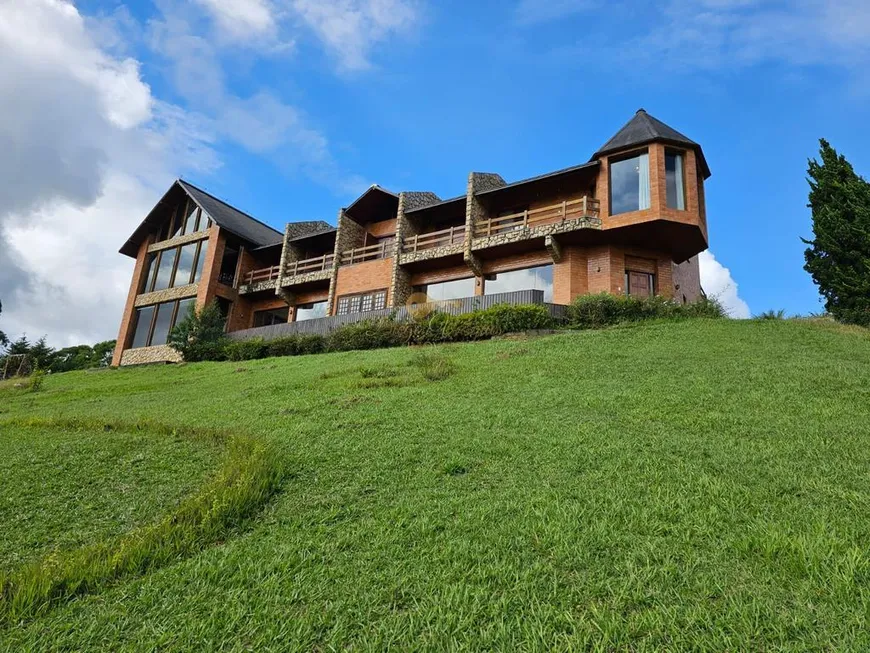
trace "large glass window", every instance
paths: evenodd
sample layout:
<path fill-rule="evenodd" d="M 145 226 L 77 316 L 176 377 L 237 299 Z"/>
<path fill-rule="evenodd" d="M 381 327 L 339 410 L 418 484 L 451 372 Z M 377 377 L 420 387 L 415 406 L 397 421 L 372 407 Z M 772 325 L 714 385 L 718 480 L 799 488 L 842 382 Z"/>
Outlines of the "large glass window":
<path fill-rule="evenodd" d="M 258 327 L 269 326 L 279 324 L 284 324 L 288 322 L 289 314 L 289 308 L 284 308 L 271 310 L 255 311 L 254 316 L 254 328 Z"/>
<path fill-rule="evenodd" d="M 427 296 L 428 301 L 440 301 L 463 298 L 474 296 L 475 292 L 475 277 L 425 285 L 420 287 L 419 291 Z"/>
<path fill-rule="evenodd" d="M 173 313 L 176 306 L 176 302 L 170 302 L 158 305 L 150 344 L 153 346 L 166 344 L 170 330 L 172 326 Z"/>
<path fill-rule="evenodd" d="M 196 254 L 198 243 L 193 243 L 183 246 L 179 249 L 178 262 L 173 286 L 181 286 L 186 285 L 192 282 L 192 276 L 194 269 Z"/>
<path fill-rule="evenodd" d="M 319 318 L 327 316 L 327 301 L 320 301 L 307 304 L 298 305 L 295 310 L 295 320 L 296 322 Z"/>
<path fill-rule="evenodd" d="M 132 348 L 147 347 L 155 306 L 147 306 L 136 310 L 136 325 L 132 344 Z"/>
<path fill-rule="evenodd" d="M 192 297 L 190 298 L 179 300 L 173 327 L 177 325 L 187 317 L 191 310 L 195 308 L 196 298 Z"/>
<path fill-rule="evenodd" d="M 173 271 L 176 259 L 177 249 L 171 249 L 160 252 L 159 261 L 157 267 L 155 279 L 152 290 L 154 291 L 163 290 L 169 288 L 172 280 Z"/>
<path fill-rule="evenodd" d="M 185 299 L 139 308 L 136 312 L 136 324 L 131 348 L 137 348 L 151 346 L 163 345 L 167 343 L 169 334 L 174 326 L 184 319 L 195 304 L 195 298 L 191 297 Z"/>
<path fill-rule="evenodd" d="M 200 241 L 200 247 L 196 265 L 196 269 L 194 279 L 195 283 L 201 281 L 204 264 L 208 249 L 208 240 Z"/>
<path fill-rule="evenodd" d="M 198 207 L 196 203 L 189 199 L 180 203 L 172 214 L 170 218 L 161 230 L 158 240 L 164 240 L 209 229 L 212 223 L 207 214 Z"/>
<path fill-rule="evenodd" d="M 675 152 L 666 152 L 665 160 L 666 170 L 667 206 L 672 209 L 685 210 L 684 169 L 683 155 Z"/>
<path fill-rule="evenodd" d="M 611 162 L 610 170 L 611 215 L 613 215 L 650 208 L 650 188 L 649 153 L 645 153 L 631 158 Z"/>
<path fill-rule="evenodd" d="M 553 265 L 546 265 L 537 267 L 499 273 L 486 278 L 484 288 L 484 294 L 488 295 L 525 290 L 543 290 L 545 302 L 553 302 Z"/>

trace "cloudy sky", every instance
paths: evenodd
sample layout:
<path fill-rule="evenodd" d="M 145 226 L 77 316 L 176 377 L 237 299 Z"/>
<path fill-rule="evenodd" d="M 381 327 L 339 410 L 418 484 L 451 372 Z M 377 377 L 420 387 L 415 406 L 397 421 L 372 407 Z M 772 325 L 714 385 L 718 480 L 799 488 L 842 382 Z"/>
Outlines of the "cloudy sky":
<path fill-rule="evenodd" d="M 10 335 L 47 336 L 55 347 L 115 337 L 133 263 L 116 251 L 176 177 L 183 176 L 279 228 L 288 220 L 334 219 L 337 210 L 373 181 L 392 189 L 428 189 L 444 197 L 462 194 L 468 170 L 498 171 L 510 181 L 586 161 L 640 106 L 702 144 L 714 174 L 707 185 L 711 251 L 702 255 L 702 280 L 708 293 L 719 295 L 737 317 L 775 307 L 803 313 L 820 309 L 817 294 L 802 266 L 801 236 L 810 235 L 804 178 L 807 158 L 816 154 L 818 137 L 829 138 L 865 175 L 870 174 L 870 130 L 866 129 L 870 91 L 870 4 L 863 0 L 521 0 L 468 2 L 457 0 L 130 0 L 0 0 L 0 300 L 3 304 L 0 328 Z"/>

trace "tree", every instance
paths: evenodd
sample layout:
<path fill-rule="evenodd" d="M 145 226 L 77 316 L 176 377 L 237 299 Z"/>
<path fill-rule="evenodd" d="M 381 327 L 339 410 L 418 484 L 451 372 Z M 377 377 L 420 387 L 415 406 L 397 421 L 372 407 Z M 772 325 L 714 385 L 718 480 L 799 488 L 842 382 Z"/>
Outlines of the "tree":
<path fill-rule="evenodd" d="M 50 369 L 52 364 L 55 351 L 47 345 L 46 338 L 45 335 L 30 347 L 29 354 L 35 368 L 46 370 Z"/>
<path fill-rule="evenodd" d="M 823 139 L 820 143 L 821 162 L 810 160 L 808 170 L 810 190 L 809 205 L 812 211 L 814 240 L 801 239 L 809 246 L 805 252 L 805 270 L 810 273 L 825 300 L 825 309 L 840 321 L 870 326 L 870 183 L 856 173 L 847 160 Z"/>
<path fill-rule="evenodd" d="M 217 360 L 221 358 L 226 340 L 224 333 L 225 329 L 225 317 L 222 313 L 217 302 L 214 301 L 197 312 L 192 306 L 186 317 L 174 328 L 170 334 L 168 343 L 170 347 L 181 353 L 185 361 L 191 362 L 206 360 Z"/>

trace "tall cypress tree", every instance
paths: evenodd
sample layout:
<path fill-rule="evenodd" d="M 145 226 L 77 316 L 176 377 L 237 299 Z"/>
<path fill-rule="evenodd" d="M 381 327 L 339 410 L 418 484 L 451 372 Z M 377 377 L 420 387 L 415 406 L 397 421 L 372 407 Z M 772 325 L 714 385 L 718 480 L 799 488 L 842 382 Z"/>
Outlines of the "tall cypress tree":
<path fill-rule="evenodd" d="M 810 160 L 808 170 L 810 190 L 809 205 L 812 211 L 814 240 L 801 239 L 809 246 L 805 252 L 805 270 L 810 273 L 825 300 L 826 310 L 840 321 L 870 326 L 870 183 L 856 173 L 849 162 L 823 139 L 820 143 L 821 162 Z"/>

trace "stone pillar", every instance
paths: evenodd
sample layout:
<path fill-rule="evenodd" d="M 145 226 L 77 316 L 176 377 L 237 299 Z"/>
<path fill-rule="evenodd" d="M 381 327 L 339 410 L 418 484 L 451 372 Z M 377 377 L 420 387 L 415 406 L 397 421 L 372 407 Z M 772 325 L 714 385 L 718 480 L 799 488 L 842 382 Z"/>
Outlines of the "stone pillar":
<path fill-rule="evenodd" d="M 330 282 L 327 309 L 327 315 L 333 315 L 335 304 L 338 272 L 340 265 L 341 253 L 347 250 L 364 246 L 366 230 L 346 214 L 343 207 L 339 212 L 337 222 L 337 229 L 334 253 L 334 259 Z"/>
<path fill-rule="evenodd" d="M 410 223 L 405 214 L 406 205 L 408 198 L 408 193 L 400 192 L 399 197 L 396 225 L 395 250 L 389 295 L 390 299 L 390 305 L 395 308 L 403 306 L 411 295 L 412 291 L 410 280 L 410 275 L 407 270 L 400 265 L 400 260 L 405 238 L 416 233 L 416 229 Z"/>
<path fill-rule="evenodd" d="M 463 256 L 465 262 L 478 278 L 476 285 L 476 294 L 483 295 L 483 273 L 481 263 L 472 251 L 472 244 L 475 226 L 482 220 L 486 219 L 488 213 L 476 193 L 505 186 L 506 182 L 501 176 L 495 173 L 470 172 L 467 182 L 465 236 Z"/>
<path fill-rule="evenodd" d="M 276 295 L 284 299 L 290 306 L 292 302 L 292 295 L 284 289 L 286 274 L 286 269 L 289 264 L 300 259 L 298 248 L 291 243 L 291 240 L 296 234 L 293 223 L 288 223 L 285 228 L 284 240 L 279 265 L 279 271 L 276 286 Z"/>

